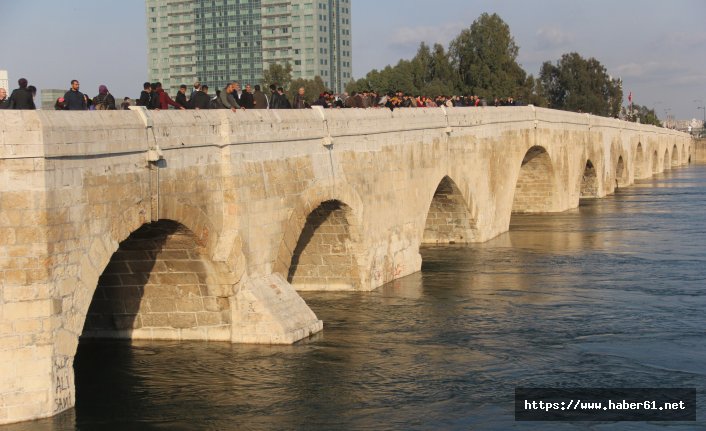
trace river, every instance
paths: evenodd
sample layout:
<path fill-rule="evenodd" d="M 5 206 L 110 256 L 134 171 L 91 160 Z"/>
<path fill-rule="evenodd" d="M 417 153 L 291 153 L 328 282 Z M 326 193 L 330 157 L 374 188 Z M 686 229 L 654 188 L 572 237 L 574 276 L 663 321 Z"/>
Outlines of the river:
<path fill-rule="evenodd" d="M 562 214 L 513 216 L 510 232 L 484 244 L 422 248 L 423 271 L 366 293 L 306 293 L 302 295 L 326 326 L 322 334 L 292 346 L 251 346 L 198 342 L 82 342 L 76 360 L 77 408 L 55 418 L 3 427 L 0 431 L 37 430 L 436 430 L 595 430 L 706 429 L 706 414 L 697 410 L 697 422 L 629 422 L 514 422 L 514 392 L 516 386 L 564 387 L 697 387 L 699 407 L 705 407 L 706 367 L 706 165 L 675 170 L 635 184 L 603 199 L 582 201 L 579 208 Z"/>

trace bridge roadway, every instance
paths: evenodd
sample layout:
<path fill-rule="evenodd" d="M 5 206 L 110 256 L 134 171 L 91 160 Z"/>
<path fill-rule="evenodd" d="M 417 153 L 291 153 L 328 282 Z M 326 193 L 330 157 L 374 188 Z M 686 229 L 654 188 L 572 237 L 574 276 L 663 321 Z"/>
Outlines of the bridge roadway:
<path fill-rule="evenodd" d="M 94 112 L 0 111 L 0 371 L 0 424 L 54 415 L 74 405 L 73 360 L 80 336 L 144 339 L 191 339 L 254 343 L 292 343 L 322 329 L 322 325 L 295 290 L 370 290 L 421 269 L 420 244 L 483 242 L 508 230 L 512 212 L 561 212 L 578 206 L 580 198 L 601 198 L 642 178 L 689 163 L 692 146 L 690 136 L 675 131 L 582 114 L 527 107 L 495 108 L 250 111 L 108 111 Z"/>

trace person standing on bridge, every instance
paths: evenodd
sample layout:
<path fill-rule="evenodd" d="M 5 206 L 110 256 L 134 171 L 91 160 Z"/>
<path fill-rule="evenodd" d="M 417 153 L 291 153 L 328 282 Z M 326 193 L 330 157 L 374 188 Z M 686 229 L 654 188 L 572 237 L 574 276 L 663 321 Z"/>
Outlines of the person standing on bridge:
<path fill-rule="evenodd" d="M 8 109 L 9 105 L 9 100 L 7 96 L 7 92 L 5 88 L 0 88 L 0 109 Z"/>
<path fill-rule="evenodd" d="M 267 95 L 261 91 L 260 85 L 255 85 L 254 88 L 255 90 L 253 96 L 254 109 L 269 109 L 269 101 Z"/>
<path fill-rule="evenodd" d="M 143 89 L 141 93 L 139 98 L 136 103 L 137 106 L 143 106 L 148 109 L 152 109 L 151 104 L 152 99 L 153 95 L 152 92 L 151 83 L 145 82 L 143 85 Z"/>
<path fill-rule="evenodd" d="M 187 87 L 185 84 L 181 84 L 177 94 L 175 98 L 175 102 L 179 105 L 184 108 L 188 108 L 188 104 L 186 96 Z"/>
<path fill-rule="evenodd" d="M 217 99 L 217 105 L 219 109 L 229 109 L 234 112 L 241 108 L 237 102 L 233 94 L 236 88 L 235 83 L 229 83 L 220 94 Z"/>
<path fill-rule="evenodd" d="M 169 95 L 163 90 L 161 82 L 156 82 L 155 87 L 156 92 L 159 102 L 159 108 L 165 110 L 169 109 L 170 105 L 177 109 L 184 110 L 185 108 L 177 103 L 169 97 Z"/>
<path fill-rule="evenodd" d="M 277 92 L 279 99 L 279 109 L 291 109 L 292 107 L 284 91 L 283 86 L 282 88 L 281 86 L 277 88 Z"/>
<path fill-rule="evenodd" d="M 246 84 L 244 89 L 240 97 L 239 103 L 243 108 L 248 109 L 254 109 L 254 97 L 251 91 L 251 84 Z"/>
<path fill-rule="evenodd" d="M 294 96 L 293 103 L 293 109 L 305 109 L 310 108 L 310 106 L 306 100 L 305 93 L 305 88 L 303 87 L 298 88 L 298 93 Z"/>
<path fill-rule="evenodd" d="M 79 81 L 75 79 L 71 81 L 71 88 L 65 93 L 64 97 L 65 105 L 67 110 L 87 110 L 86 98 L 83 93 L 79 92 L 80 85 Z"/>
<path fill-rule="evenodd" d="M 199 86 L 199 90 L 194 91 L 189 101 L 189 108 L 198 110 L 203 109 L 210 109 L 211 99 L 208 94 L 208 86 L 204 84 L 205 85 Z"/>
<path fill-rule="evenodd" d="M 33 98 L 32 94 L 28 87 L 28 82 L 26 78 L 22 78 L 18 80 L 18 84 L 19 88 L 14 90 L 9 98 L 8 103 L 8 109 L 36 109 Z"/>
<path fill-rule="evenodd" d="M 116 110 L 116 104 L 114 96 L 110 93 L 106 85 L 99 85 L 99 94 L 93 98 L 93 105 L 95 110 Z"/>

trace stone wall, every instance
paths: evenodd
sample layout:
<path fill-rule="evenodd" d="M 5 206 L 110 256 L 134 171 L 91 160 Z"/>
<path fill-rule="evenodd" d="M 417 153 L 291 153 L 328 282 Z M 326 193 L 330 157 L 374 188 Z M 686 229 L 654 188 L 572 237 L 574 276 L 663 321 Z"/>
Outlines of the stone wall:
<path fill-rule="evenodd" d="M 702 138 L 698 139 L 694 139 L 694 150 L 692 158 L 692 162 L 697 163 L 706 163 L 706 138 Z"/>

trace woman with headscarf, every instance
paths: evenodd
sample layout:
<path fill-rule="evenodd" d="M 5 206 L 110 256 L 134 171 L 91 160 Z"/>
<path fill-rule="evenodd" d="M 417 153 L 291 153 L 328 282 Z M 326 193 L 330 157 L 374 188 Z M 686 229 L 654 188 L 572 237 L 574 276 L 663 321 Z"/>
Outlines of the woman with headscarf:
<path fill-rule="evenodd" d="M 99 94 L 93 98 L 93 105 L 95 110 L 116 110 L 115 100 L 113 96 L 109 92 L 106 85 L 99 85 Z"/>

